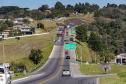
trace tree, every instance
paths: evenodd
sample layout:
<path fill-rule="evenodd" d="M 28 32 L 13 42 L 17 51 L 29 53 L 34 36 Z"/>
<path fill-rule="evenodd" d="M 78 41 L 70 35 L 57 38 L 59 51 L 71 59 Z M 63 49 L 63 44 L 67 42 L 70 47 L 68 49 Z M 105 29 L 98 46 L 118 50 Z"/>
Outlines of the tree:
<path fill-rule="evenodd" d="M 66 7 L 66 9 L 70 11 L 75 9 L 74 8 L 72 5 L 68 4 Z"/>
<path fill-rule="evenodd" d="M 126 9 L 126 5 L 124 4 L 120 4 L 119 7 L 121 9 Z"/>
<path fill-rule="evenodd" d="M 24 19 L 23 22 L 26 24 L 30 24 L 30 21 L 28 19 Z"/>
<path fill-rule="evenodd" d="M 62 3 L 58 1 L 57 3 L 56 1 L 55 8 L 57 10 L 64 10 L 65 8 L 65 7 Z"/>
<path fill-rule="evenodd" d="M 91 49 L 98 52 L 103 51 L 105 48 L 106 50 L 106 48 L 101 39 L 98 35 L 99 34 L 97 34 L 93 32 L 91 32 L 91 34 L 88 40 L 88 43 Z"/>
<path fill-rule="evenodd" d="M 83 25 L 76 27 L 76 31 L 77 39 L 83 42 L 86 42 L 87 40 L 87 30 L 85 26 Z"/>
<path fill-rule="evenodd" d="M 109 63 L 113 58 L 114 60 L 115 56 L 112 52 L 109 51 L 111 50 L 105 50 L 99 53 L 100 57 L 100 62 L 103 63 Z"/>
<path fill-rule="evenodd" d="M 46 5 L 43 5 L 39 8 L 37 9 L 39 10 L 43 12 L 44 12 L 44 11 L 49 9 L 49 6 L 45 4 Z"/>
<path fill-rule="evenodd" d="M 115 4 L 112 4 L 108 3 L 107 6 L 108 7 L 112 7 L 114 8 L 119 7 Z"/>
<path fill-rule="evenodd" d="M 1 32 L 7 28 L 9 26 L 3 22 L 0 22 L 0 32 Z"/>
<path fill-rule="evenodd" d="M 39 48 L 38 50 L 32 49 L 30 55 L 29 54 L 29 59 L 35 64 L 41 63 L 40 62 L 43 57 L 42 52 Z"/>
<path fill-rule="evenodd" d="M 6 20 L 5 23 L 6 25 L 7 23 L 8 27 L 13 27 L 13 22 L 8 20 Z"/>
<path fill-rule="evenodd" d="M 38 28 L 44 29 L 44 24 L 40 23 L 38 23 L 37 25 L 37 29 Z"/>

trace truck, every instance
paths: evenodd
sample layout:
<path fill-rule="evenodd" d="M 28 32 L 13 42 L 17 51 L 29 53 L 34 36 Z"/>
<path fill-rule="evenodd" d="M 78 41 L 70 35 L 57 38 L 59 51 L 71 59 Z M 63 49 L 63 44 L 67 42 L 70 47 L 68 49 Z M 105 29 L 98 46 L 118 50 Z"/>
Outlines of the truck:
<path fill-rule="evenodd" d="M 11 75 L 8 68 L 3 64 L 1 64 L 0 67 L 0 84 L 11 84 Z"/>

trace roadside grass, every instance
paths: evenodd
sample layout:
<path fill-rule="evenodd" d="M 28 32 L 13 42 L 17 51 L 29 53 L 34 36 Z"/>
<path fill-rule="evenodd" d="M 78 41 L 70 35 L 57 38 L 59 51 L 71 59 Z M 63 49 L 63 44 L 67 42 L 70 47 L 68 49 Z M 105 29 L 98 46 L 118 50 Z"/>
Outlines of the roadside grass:
<path fill-rule="evenodd" d="M 80 64 L 80 69 L 83 74 L 90 75 L 104 74 L 105 74 L 104 69 L 103 71 L 102 65 L 98 64 L 82 64 L 81 66 Z M 111 68 L 108 72 L 107 70 L 107 74 L 113 74 L 117 73 L 118 76 L 123 77 L 122 74 L 123 72 L 123 74 L 126 73 L 126 66 L 125 65 L 121 65 L 111 64 L 111 66 L 110 64 Z M 126 75 L 126 74 L 124 75 L 125 77 Z"/>
<path fill-rule="evenodd" d="M 126 66 L 125 65 L 121 65 L 111 64 L 110 67 L 111 65 L 111 70 L 106 72 L 108 73 L 106 74 L 113 74 L 117 73 L 117 75 L 112 76 L 108 77 L 100 78 L 100 82 L 102 82 L 99 84 L 126 84 Z M 98 64 L 89 64 L 85 65 L 87 64 L 82 64 L 81 66 L 80 64 L 80 69 L 82 73 L 82 74 L 89 75 L 104 75 L 105 73 L 102 67 L 102 65 Z"/>
<path fill-rule="evenodd" d="M 45 25 L 44 26 L 47 31 L 41 29 L 37 29 L 37 33 L 45 32 L 50 31 L 56 28 L 57 26 L 56 22 L 52 20 L 48 20 L 44 19 L 45 20 L 38 20 L 34 21 L 31 25 L 37 25 L 37 23 L 41 23 Z"/>
<path fill-rule="evenodd" d="M 108 77 L 102 78 L 100 80 L 100 84 L 126 84 L 126 78 L 121 78 L 117 76 L 110 76 L 112 77 Z"/>
<path fill-rule="evenodd" d="M 77 51 L 76 49 L 77 59 L 78 61 L 89 62 L 89 63 L 92 62 L 93 59 L 95 59 L 95 52 L 94 52 L 91 50 L 86 42 L 81 42 L 80 44 L 82 45 L 77 44 Z M 82 56 L 82 57 L 81 58 L 81 56 Z"/>
<path fill-rule="evenodd" d="M 85 42 L 83 43 L 80 44 L 82 45 L 77 45 L 77 51 L 76 49 L 77 58 L 80 62 L 81 60 L 81 51 L 82 53 L 82 64 L 80 64 L 80 70 L 82 74 L 87 75 L 104 75 L 106 74 L 104 70 L 103 69 L 102 65 L 101 64 L 97 64 L 91 63 L 90 62 L 92 62 L 92 60 L 96 60 L 97 61 L 96 59 L 98 59 L 96 53 L 90 49 L 87 43 Z M 100 84 L 126 84 L 126 65 L 122 65 L 112 64 L 109 66 L 111 66 L 111 70 L 107 71 L 107 74 L 117 74 L 117 75 L 105 77 L 100 78 Z M 89 63 L 90 64 L 86 64 L 86 62 L 89 62 Z M 82 52 L 81 50 L 82 47 Z"/>
<path fill-rule="evenodd" d="M 55 38 L 56 34 L 55 28 L 54 30 L 49 33 L 49 34 L 37 36 L 25 37 L 21 38 L 20 40 L 12 39 L 5 40 L 0 42 L 0 63 L 9 63 L 13 62 L 19 64 L 17 63 L 21 63 L 25 65 L 28 71 L 28 73 L 27 74 L 31 72 L 32 72 L 37 69 L 44 64 L 47 60 L 51 52 L 53 45 L 53 39 Z M 41 49 L 42 50 L 42 54 L 44 58 L 42 59 L 40 64 L 36 65 L 31 62 L 28 58 L 28 57 L 30 53 L 31 49 L 33 49 L 33 48 L 37 49 Z M 14 74 L 17 76 L 13 78 L 18 78 L 24 76 L 24 74 L 18 73 Z M 4 44 L 4 51 L 5 53 L 3 57 L 3 54 L 2 50 L 3 50 L 2 44 Z"/>
<path fill-rule="evenodd" d="M 84 23 L 89 24 L 95 21 L 94 18 L 94 14 L 93 13 L 90 13 L 86 14 L 82 14 L 74 15 L 70 15 L 70 18 L 69 16 L 65 22 L 66 23 L 73 19 L 79 19 L 83 21 Z"/>

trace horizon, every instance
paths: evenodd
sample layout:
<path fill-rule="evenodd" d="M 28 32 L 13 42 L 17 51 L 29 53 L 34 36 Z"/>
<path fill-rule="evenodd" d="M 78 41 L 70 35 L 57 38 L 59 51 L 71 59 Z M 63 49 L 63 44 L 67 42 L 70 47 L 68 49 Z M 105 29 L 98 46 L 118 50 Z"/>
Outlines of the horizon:
<path fill-rule="evenodd" d="M 48 7 L 54 7 L 55 3 L 58 1 L 62 2 L 65 6 L 68 4 L 75 5 L 75 4 L 80 2 L 81 3 L 86 3 L 87 2 L 91 4 L 96 4 L 100 6 L 101 7 L 106 6 L 108 3 L 113 4 L 118 4 L 116 5 L 122 4 L 126 4 L 126 1 L 122 0 L 99 0 L 101 1 L 97 0 L 61 0 L 63 1 L 59 0 L 26 0 L 28 1 L 24 0 L 0 0 L 0 7 L 3 6 L 17 6 L 23 8 L 36 9 L 40 7 L 40 6 L 46 4 L 50 6 Z"/>

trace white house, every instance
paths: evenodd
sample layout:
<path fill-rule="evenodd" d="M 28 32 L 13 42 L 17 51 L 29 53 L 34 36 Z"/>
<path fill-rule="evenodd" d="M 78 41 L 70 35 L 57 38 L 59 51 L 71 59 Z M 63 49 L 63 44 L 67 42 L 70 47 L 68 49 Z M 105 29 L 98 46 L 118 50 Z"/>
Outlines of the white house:
<path fill-rule="evenodd" d="M 24 35 L 29 34 L 33 34 L 32 28 L 28 26 L 22 26 L 20 29 L 20 30 Z"/>
<path fill-rule="evenodd" d="M 117 55 L 117 56 L 115 60 L 116 63 L 119 64 L 126 64 L 126 53 L 124 53 Z"/>

